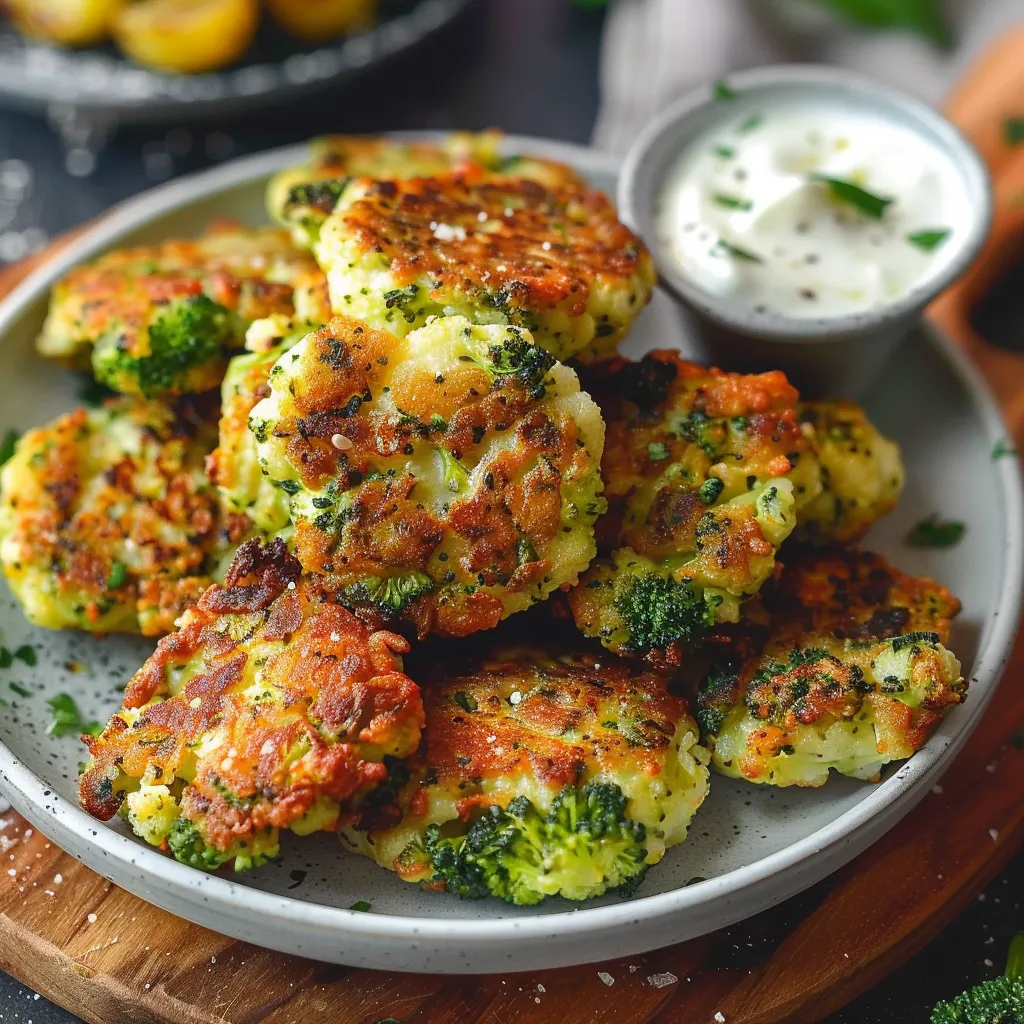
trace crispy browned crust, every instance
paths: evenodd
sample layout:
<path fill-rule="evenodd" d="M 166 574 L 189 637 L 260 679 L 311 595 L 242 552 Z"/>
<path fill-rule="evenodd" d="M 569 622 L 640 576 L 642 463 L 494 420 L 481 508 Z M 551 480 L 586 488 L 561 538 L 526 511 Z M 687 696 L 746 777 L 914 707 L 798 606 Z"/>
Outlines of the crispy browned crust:
<path fill-rule="evenodd" d="M 511 315 L 510 322 L 530 327 L 528 311 L 541 311 L 570 303 L 569 315 L 583 315 L 590 290 L 601 284 L 627 281 L 651 260 L 642 242 L 618 220 L 613 206 L 603 193 L 581 187 L 550 189 L 527 179 L 495 179 L 456 173 L 430 178 L 370 182 L 364 195 L 334 215 L 341 231 L 366 252 L 377 252 L 390 263 L 390 271 L 399 288 L 428 276 L 435 284 L 431 297 L 442 302 L 454 292 L 477 298 Z M 443 234 L 437 230 L 440 224 L 453 229 Z"/>
<path fill-rule="evenodd" d="M 398 572 L 426 572 L 439 581 L 449 572 L 471 586 L 502 584 L 509 592 L 527 588 L 551 569 L 544 558 L 522 563 L 516 545 L 525 536 L 540 551 L 561 528 L 561 480 L 587 466 L 588 456 L 573 422 L 557 424 L 537 405 L 537 395 L 512 374 L 493 381 L 485 371 L 471 363 L 438 379 L 430 369 L 410 363 L 394 372 L 390 394 L 405 416 L 377 412 L 373 403 L 389 360 L 400 359 L 400 343 L 389 333 L 340 316 L 310 337 L 300 364 L 288 370 L 294 377 L 294 414 L 275 423 L 274 436 L 287 442 L 287 457 L 306 487 L 317 492 L 331 484 L 338 493 L 360 487 L 342 531 L 330 531 L 303 520 L 296 524 L 296 552 L 306 570 L 330 575 L 339 587 L 367 577 Z M 490 484 L 439 509 L 427 507 L 416 492 L 417 478 L 407 471 L 380 474 L 390 458 L 400 463 L 420 446 L 441 446 L 459 458 L 512 426 L 516 443 L 489 461 Z M 454 600 L 432 594 L 414 605 L 418 635 L 433 631 L 459 637 L 495 626 L 502 616 L 502 601 L 493 594 L 471 593 Z M 341 452 L 331 440 L 339 434 L 353 445 Z M 443 427 L 425 427 L 435 413 L 446 419 Z M 444 542 L 445 564 L 436 563 L 435 554 Z"/>
<path fill-rule="evenodd" d="M 680 722 L 689 718 L 686 701 L 670 692 L 663 677 L 605 654 L 583 653 L 559 656 L 531 648 L 511 648 L 482 659 L 469 671 L 456 676 L 437 670 L 424 691 L 427 719 L 426 745 L 421 756 L 427 766 L 427 776 L 451 791 L 463 780 L 486 784 L 491 779 L 530 777 L 551 790 L 578 783 L 584 772 L 614 777 L 625 769 L 636 774 L 658 775 Z M 459 805 L 459 814 L 467 817 L 476 804 L 494 802 L 486 792 Z"/>
<path fill-rule="evenodd" d="M 242 324 L 273 314 L 291 316 L 294 312 L 293 292 L 300 279 L 308 289 L 321 276 L 312 257 L 294 250 L 285 231 L 264 231 L 265 243 L 257 250 L 244 241 L 236 253 L 223 245 L 223 240 L 243 231 L 237 223 L 225 221 L 212 224 L 207 234 L 194 240 L 171 240 L 155 245 L 114 251 L 71 271 L 55 287 L 45 335 L 69 348 L 93 344 L 113 330 L 119 333 L 119 349 L 134 357 L 148 355 L 148 329 L 155 316 L 170 303 L 203 294 L 239 317 Z"/>
<path fill-rule="evenodd" d="M 204 565 L 215 548 L 238 543 L 250 527 L 246 516 L 220 516 L 216 495 L 201 477 L 203 457 L 215 440 L 216 398 L 208 395 L 178 401 L 169 405 L 128 398 L 107 403 L 116 416 L 140 424 L 148 447 L 140 458 L 125 450 L 116 461 L 97 470 L 97 457 L 90 439 L 89 410 L 79 408 L 46 427 L 26 434 L 21 446 L 30 457 L 25 469 L 10 479 L 16 488 L 3 496 L 9 512 L 8 548 L 20 551 L 25 566 L 43 567 L 52 584 L 55 600 L 77 608 L 77 624 L 85 628 L 101 623 L 111 607 L 136 608 L 137 618 L 129 614 L 111 627 L 156 636 L 167 634 L 176 619 L 210 583 Z M 8 564 L 8 571 L 17 577 L 21 567 Z M 153 493 L 158 480 L 163 494 Z"/>
<path fill-rule="evenodd" d="M 812 455 L 812 444 L 797 420 L 797 393 L 781 371 L 750 375 L 711 369 L 683 360 L 675 350 L 653 350 L 637 363 L 620 358 L 583 372 L 583 382 L 600 406 L 608 424 L 602 470 L 611 512 L 602 523 L 600 538 L 605 550 L 626 544 L 639 554 L 656 559 L 695 549 L 696 526 L 708 510 L 696 493 L 714 465 L 725 469 L 727 476 L 742 481 L 726 493 L 729 497 L 748 489 L 747 477 L 760 482 L 789 474 L 801 457 Z M 685 465 L 690 477 L 660 484 L 650 495 L 650 504 L 627 521 L 626 505 L 638 490 L 654 483 L 673 462 Z M 726 435 L 723 428 L 707 421 L 743 418 L 747 424 L 743 434 Z"/>
<path fill-rule="evenodd" d="M 104 821 L 117 812 L 123 795 L 111 783 L 125 777 L 170 785 L 199 742 L 215 731 L 221 739 L 197 758 L 194 780 L 183 790 L 183 817 L 202 818 L 203 837 L 218 849 L 228 850 L 237 840 L 267 827 L 288 828 L 323 796 L 342 805 L 341 819 L 353 813 L 355 801 L 387 775 L 382 759 L 372 753 L 400 742 L 404 755 L 414 752 L 425 720 L 418 687 L 401 670 L 400 654 L 409 649 L 405 640 L 391 633 L 372 633 L 349 612 L 334 603 L 317 580 L 301 576 L 301 568 L 280 539 L 262 547 L 253 539 L 241 546 L 223 585 L 209 588 L 175 634 L 166 637 L 125 689 L 124 709 L 145 708 L 132 727 L 115 715 L 101 736 L 88 740 L 92 762 L 79 781 L 82 806 Z M 250 701 L 243 691 L 255 683 L 256 673 L 282 700 Z M 186 676 L 179 694 L 171 695 L 167 681 L 185 665 Z M 308 751 L 297 761 L 289 757 L 299 743 Z"/>

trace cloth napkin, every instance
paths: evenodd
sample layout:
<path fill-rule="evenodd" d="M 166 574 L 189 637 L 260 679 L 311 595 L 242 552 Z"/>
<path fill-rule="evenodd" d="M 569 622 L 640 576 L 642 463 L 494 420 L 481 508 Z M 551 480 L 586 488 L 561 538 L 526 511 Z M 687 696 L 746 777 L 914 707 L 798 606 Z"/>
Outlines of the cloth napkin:
<path fill-rule="evenodd" d="M 957 49 L 947 53 L 908 33 L 859 31 L 807 0 L 614 0 L 606 21 L 601 54 L 602 105 L 592 139 L 597 148 L 623 154 L 641 129 L 668 103 L 693 88 L 739 69 L 786 60 L 812 61 L 847 67 L 937 104 L 970 62 L 1005 29 L 1024 20 L 1022 0 L 949 0 L 949 18 L 956 32 Z"/>

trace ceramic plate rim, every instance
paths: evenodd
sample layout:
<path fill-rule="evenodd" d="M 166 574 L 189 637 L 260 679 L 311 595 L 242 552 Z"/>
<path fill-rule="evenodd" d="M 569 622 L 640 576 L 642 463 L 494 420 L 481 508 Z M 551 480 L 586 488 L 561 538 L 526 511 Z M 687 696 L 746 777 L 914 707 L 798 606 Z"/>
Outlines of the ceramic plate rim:
<path fill-rule="evenodd" d="M 0 792 L 37 827 L 44 829 L 50 824 L 86 843 L 107 860 L 95 869 L 110 877 L 119 865 L 160 879 L 159 890 L 183 899 L 187 912 L 190 892 L 202 891 L 209 910 L 223 909 L 226 925 L 240 914 L 270 925 L 275 918 L 292 925 L 299 921 L 311 932 L 343 933 L 348 940 L 388 943 L 411 938 L 441 947 L 502 944 L 514 942 L 584 936 L 672 917 L 705 905 L 721 903 L 720 928 L 740 918 L 730 914 L 729 901 L 758 886 L 769 886 L 802 865 L 849 845 L 856 853 L 856 838 L 874 818 L 883 818 L 888 828 L 926 791 L 926 783 L 948 764 L 976 726 L 996 687 L 992 684 L 983 700 L 969 701 L 954 723 L 947 718 L 922 750 L 859 803 L 822 828 L 779 851 L 717 877 L 685 887 L 608 906 L 568 910 L 546 915 L 482 920 L 414 917 L 353 911 L 267 893 L 222 877 L 200 873 L 99 823 L 19 762 L 10 748 L 0 740 Z M 278 148 L 174 180 L 118 205 L 29 276 L 0 303 L 0 339 L 55 280 L 71 266 L 115 243 L 119 237 L 190 203 L 255 181 L 304 158 L 305 145 Z M 998 598 L 999 616 L 983 636 L 971 679 L 973 685 L 998 681 L 1016 636 L 1024 577 L 1024 499 L 1017 459 L 1000 459 L 993 464 L 1003 513 L 1006 553 Z M 969 357 L 932 327 L 924 331 L 941 359 L 964 388 L 976 416 L 993 445 L 1008 433 L 995 399 Z M 576 144 L 509 135 L 506 148 L 570 162 L 582 170 L 618 173 L 618 160 Z M 766 904 L 789 896 L 822 876 L 788 885 Z M 439 132 L 393 132 L 399 138 L 432 138 Z"/>

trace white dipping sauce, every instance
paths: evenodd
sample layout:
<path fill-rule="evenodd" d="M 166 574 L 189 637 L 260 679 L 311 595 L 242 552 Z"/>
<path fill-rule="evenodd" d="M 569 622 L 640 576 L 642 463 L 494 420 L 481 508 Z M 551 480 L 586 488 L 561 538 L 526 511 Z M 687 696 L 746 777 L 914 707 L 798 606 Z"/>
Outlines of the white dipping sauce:
<path fill-rule="evenodd" d="M 685 150 L 666 182 L 658 229 L 663 242 L 695 284 L 716 296 L 732 298 L 755 311 L 801 318 L 820 318 L 861 312 L 895 302 L 938 271 L 954 256 L 972 220 L 966 186 L 952 161 L 926 138 L 865 113 L 788 99 L 757 112 L 729 118 L 729 101 L 722 101 L 723 120 Z M 877 220 L 849 200 L 843 201 L 815 174 L 841 180 L 891 202 Z"/>

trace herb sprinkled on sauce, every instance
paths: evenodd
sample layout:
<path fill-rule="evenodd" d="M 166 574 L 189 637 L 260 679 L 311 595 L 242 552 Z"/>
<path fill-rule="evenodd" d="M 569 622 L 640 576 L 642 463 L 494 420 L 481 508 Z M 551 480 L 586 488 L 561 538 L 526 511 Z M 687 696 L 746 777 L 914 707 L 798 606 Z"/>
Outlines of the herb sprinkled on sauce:
<path fill-rule="evenodd" d="M 962 538 L 966 531 L 966 525 L 958 521 L 942 521 L 935 513 L 917 524 L 906 536 L 906 543 L 913 547 L 943 548 L 955 546 Z"/>

